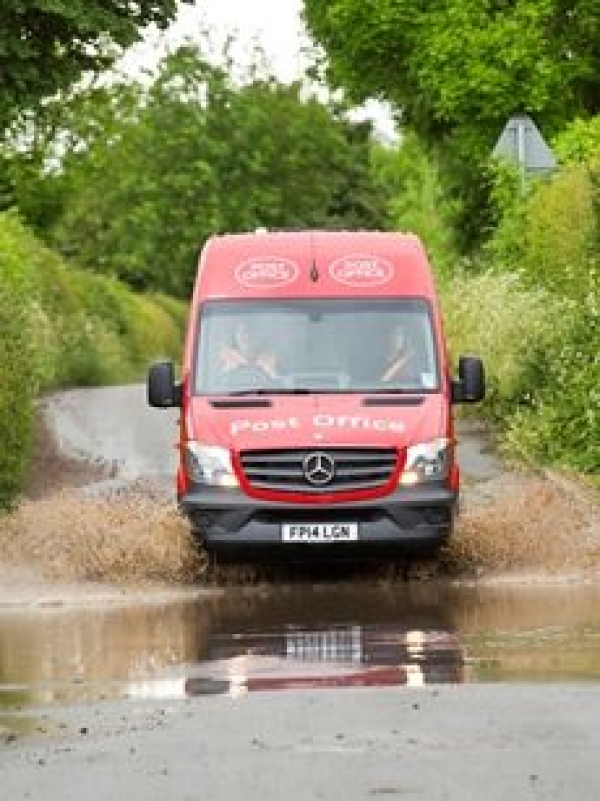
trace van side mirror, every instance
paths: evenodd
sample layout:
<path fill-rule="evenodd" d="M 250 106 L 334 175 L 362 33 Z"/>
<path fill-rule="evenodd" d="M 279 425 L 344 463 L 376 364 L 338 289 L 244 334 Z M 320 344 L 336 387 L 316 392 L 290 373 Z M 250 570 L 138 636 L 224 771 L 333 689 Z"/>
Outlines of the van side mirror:
<path fill-rule="evenodd" d="M 163 361 L 155 364 L 150 367 L 147 384 L 147 398 L 150 406 L 161 408 L 167 408 L 181 405 L 181 385 L 175 382 L 173 364 L 169 361 Z"/>
<path fill-rule="evenodd" d="M 466 402 L 477 402 L 482 400 L 485 396 L 485 379 L 483 363 L 480 358 L 472 356 L 461 356 L 459 359 L 459 378 L 452 381 L 451 388 L 451 398 L 453 403 Z"/>

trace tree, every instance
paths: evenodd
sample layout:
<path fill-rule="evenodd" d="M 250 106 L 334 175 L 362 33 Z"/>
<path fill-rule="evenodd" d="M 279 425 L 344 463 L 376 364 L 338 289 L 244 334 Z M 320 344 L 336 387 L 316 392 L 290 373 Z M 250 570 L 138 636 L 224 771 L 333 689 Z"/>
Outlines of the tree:
<path fill-rule="evenodd" d="M 555 132 L 576 115 L 592 115 L 600 110 L 600 3 L 596 0 L 438 0 L 431 2 L 412 0 L 304 0 L 304 16 L 311 33 L 324 50 L 328 77 L 333 84 L 344 88 L 355 102 L 374 96 L 393 102 L 404 124 L 414 129 L 428 146 L 438 148 L 450 192 L 463 194 L 463 229 L 470 238 L 484 225 L 479 212 L 485 207 L 486 185 L 482 167 L 507 118 L 515 112 L 530 112 L 548 135 Z"/>
<path fill-rule="evenodd" d="M 16 207 L 31 226 L 43 237 L 58 219 L 62 213 L 68 189 L 66 172 L 60 166 L 64 155 L 90 149 L 97 141 L 112 142 L 117 135 L 116 127 L 135 117 L 142 95 L 135 84 L 121 85 L 117 93 L 105 86 L 92 84 L 85 92 L 62 92 L 52 98 L 42 100 L 36 108 L 22 112 L 6 131 L 0 146 L 0 209 Z"/>
<path fill-rule="evenodd" d="M 420 139 L 412 131 L 404 134 L 401 142 L 394 148 L 375 146 L 373 153 L 373 170 L 388 200 L 387 204 L 393 228 L 397 230 L 411 231 L 419 235 L 425 244 L 434 265 L 439 273 L 451 274 L 456 266 L 457 252 L 452 225 L 452 220 L 456 211 L 451 201 L 446 197 L 440 184 L 438 167 L 431 155 L 425 150 Z"/>
<path fill-rule="evenodd" d="M 193 281 L 197 250 L 212 233 L 252 230 L 262 225 L 270 228 L 341 227 L 383 228 L 387 223 L 385 200 L 372 177 L 370 166 L 370 126 L 348 122 L 342 108 L 332 108 L 313 98 L 303 98 L 300 84 L 284 85 L 267 75 L 249 74 L 247 84 L 235 85 L 226 66 L 214 66 L 194 47 L 186 46 L 164 59 L 154 83 L 146 89 L 134 84 L 117 84 L 80 92 L 63 107 L 63 122 L 36 139 L 46 142 L 35 192 L 28 191 L 32 185 L 30 164 L 14 154 L 12 173 L 23 210 L 45 238 L 78 264 L 115 275 L 139 289 L 151 288 L 186 296 Z M 58 200 L 52 210 L 43 203 L 47 198 Z M 45 104 L 48 119 L 54 119 L 49 104 Z"/>
<path fill-rule="evenodd" d="M 345 87 L 356 101 L 377 95 L 393 102 L 401 110 L 402 119 L 428 138 L 438 139 L 458 125 L 481 131 L 484 138 L 495 135 L 498 125 L 511 113 L 521 110 L 535 114 L 549 124 L 560 125 L 578 113 L 593 114 L 600 110 L 600 4 L 595 0 L 519 0 L 441 0 L 427 3 L 417 0 L 305 0 L 304 15 L 311 32 L 325 50 L 333 82 Z"/>
<path fill-rule="evenodd" d="M 137 0 L 131 3 L 120 0 L 11 0 L 2 0 L 0 13 L 0 134 L 19 110 L 31 107 L 41 99 L 73 84 L 85 71 L 95 71 L 107 67 L 122 48 L 130 45 L 140 38 L 140 29 L 152 22 L 162 29 L 176 16 L 177 0 Z"/>

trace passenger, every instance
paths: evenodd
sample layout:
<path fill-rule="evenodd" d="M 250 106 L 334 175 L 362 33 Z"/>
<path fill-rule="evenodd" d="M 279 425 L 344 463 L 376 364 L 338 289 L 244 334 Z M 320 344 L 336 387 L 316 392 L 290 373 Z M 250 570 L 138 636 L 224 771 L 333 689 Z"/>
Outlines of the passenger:
<path fill-rule="evenodd" d="M 278 378 L 278 373 L 276 367 L 276 358 L 273 352 L 261 348 L 261 343 L 259 338 L 246 321 L 241 321 L 235 324 L 232 343 L 221 352 L 220 365 L 223 372 L 228 373 L 244 367 L 254 368 L 262 371 L 271 378 Z"/>
<path fill-rule="evenodd" d="M 385 383 L 403 383 L 420 384 L 420 377 L 417 368 L 415 351 L 408 341 L 407 332 L 404 325 L 397 325 L 392 332 L 388 357 L 380 380 Z"/>

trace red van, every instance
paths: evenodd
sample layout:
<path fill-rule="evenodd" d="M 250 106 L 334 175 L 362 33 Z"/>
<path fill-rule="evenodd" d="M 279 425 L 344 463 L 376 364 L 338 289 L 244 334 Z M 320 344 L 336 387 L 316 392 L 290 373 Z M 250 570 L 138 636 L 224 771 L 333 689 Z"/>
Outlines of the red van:
<path fill-rule="evenodd" d="M 378 555 L 385 549 L 401 555 L 431 555 L 451 534 L 459 490 L 452 403 L 480 401 L 484 395 L 483 363 L 476 357 L 461 357 L 458 379 L 452 379 L 432 275 L 424 249 L 415 235 L 393 233 L 302 231 L 214 236 L 202 250 L 192 302 L 180 384 L 175 382 L 172 363 L 160 362 L 150 369 L 147 400 L 155 407 L 181 406 L 177 491 L 179 504 L 200 541 L 211 552 L 240 556 L 275 548 L 284 556 Z"/>

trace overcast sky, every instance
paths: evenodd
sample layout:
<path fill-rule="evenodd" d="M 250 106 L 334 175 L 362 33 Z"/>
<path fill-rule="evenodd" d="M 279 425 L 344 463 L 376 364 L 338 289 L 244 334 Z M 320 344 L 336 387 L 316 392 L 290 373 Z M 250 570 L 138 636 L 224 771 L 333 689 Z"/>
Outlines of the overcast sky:
<path fill-rule="evenodd" d="M 212 40 L 218 49 L 229 33 L 235 32 L 239 47 L 234 53 L 241 63 L 250 61 L 249 54 L 253 40 L 260 43 L 276 76 L 285 83 L 301 77 L 306 64 L 301 51 L 310 42 L 300 18 L 301 0 L 198 0 L 193 6 L 181 5 L 178 17 L 165 35 L 150 32 L 145 42 L 128 54 L 123 61 L 122 68 L 128 72 L 134 72 L 143 67 L 153 68 L 160 57 L 187 38 L 200 40 L 202 31 L 209 26 Z M 394 127 L 388 112 L 379 104 L 368 103 L 364 113 L 375 122 L 376 127 L 385 138 L 394 138 Z"/>

